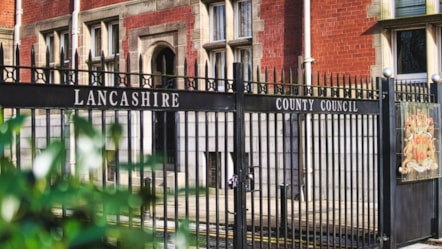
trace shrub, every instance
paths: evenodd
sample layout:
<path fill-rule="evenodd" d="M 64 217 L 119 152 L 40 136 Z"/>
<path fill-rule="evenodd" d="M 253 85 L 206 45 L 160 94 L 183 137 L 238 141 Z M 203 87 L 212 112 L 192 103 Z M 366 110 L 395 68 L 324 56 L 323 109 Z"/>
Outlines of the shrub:
<path fill-rule="evenodd" d="M 139 192 L 132 192 L 122 188 L 104 188 L 94 185 L 92 181 L 83 181 L 75 174 L 63 174 L 61 169 L 65 166 L 65 144 L 61 141 L 53 141 L 34 158 L 32 170 L 20 170 L 12 163 L 12 159 L 0 154 L 0 249 L 38 249 L 45 248 L 62 249 L 89 248 L 93 249 L 116 248 L 141 248 L 152 247 L 155 242 L 155 237 L 152 231 L 138 227 L 129 227 L 124 218 L 135 212 L 140 212 L 140 207 L 152 201 L 152 198 L 146 197 Z M 85 170 L 100 167 L 102 163 L 101 152 L 103 145 L 101 134 L 94 129 L 92 125 L 82 118 L 74 117 L 76 139 L 81 150 L 76 159 L 77 166 Z M 15 133 L 22 127 L 25 120 L 25 116 L 19 116 L 0 123 L 0 152 L 11 145 Z M 118 145 L 121 136 L 122 128 L 116 124 L 109 126 L 109 133 L 113 142 Z M 180 230 L 188 231 L 185 226 Z"/>

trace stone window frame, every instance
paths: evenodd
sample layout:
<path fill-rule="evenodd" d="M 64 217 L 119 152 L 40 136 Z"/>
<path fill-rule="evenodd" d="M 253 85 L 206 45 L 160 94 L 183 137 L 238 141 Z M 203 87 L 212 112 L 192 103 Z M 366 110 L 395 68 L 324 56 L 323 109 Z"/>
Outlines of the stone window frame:
<path fill-rule="evenodd" d="M 428 75 L 428 65 L 427 67 L 428 62 L 426 58 L 427 54 L 425 57 L 426 64 L 425 68 L 425 72 L 405 73 L 399 73 L 398 68 L 398 45 L 399 47 L 398 40 L 398 32 L 401 32 L 415 30 L 424 30 L 425 36 L 425 45 L 426 43 L 426 31 L 425 27 L 421 26 L 414 26 L 416 27 L 394 29 L 392 32 L 392 38 L 393 58 L 394 66 L 395 70 L 394 71 L 397 79 L 402 80 L 411 80 L 416 81 L 416 80 L 420 81 L 420 80 L 424 81 L 427 79 Z M 425 48 L 425 54 L 428 52 Z"/>
<path fill-rule="evenodd" d="M 210 35 L 210 41 L 213 42 L 222 42 L 227 40 L 226 27 L 226 6 L 225 1 L 220 1 L 213 3 L 209 4 L 209 20 L 210 26 L 211 28 L 209 29 Z M 215 14 L 215 9 L 223 5 L 223 11 L 224 15 L 222 16 L 222 20 L 219 19 L 218 15 Z M 214 33 L 215 27 L 214 29 L 215 23 L 215 19 L 217 20 L 216 24 L 221 25 L 218 23 L 223 23 L 221 24 L 222 28 L 221 26 L 222 31 Z"/>
<path fill-rule="evenodd" d="M 235 35 L 235 39 L 251 39 L 252 37 L 252 1 L 250 0 L 236 0 L 234 3 L 234 19 Z M 250 10 L 249 11 L 249 16 L 247 22 L 249 22 L 248 33 L 250 34 L 246 35 L 240 35 L 241 24 L 239 11 L 241 7 L 239 7 L 241 2 L 248 2 Z"/>

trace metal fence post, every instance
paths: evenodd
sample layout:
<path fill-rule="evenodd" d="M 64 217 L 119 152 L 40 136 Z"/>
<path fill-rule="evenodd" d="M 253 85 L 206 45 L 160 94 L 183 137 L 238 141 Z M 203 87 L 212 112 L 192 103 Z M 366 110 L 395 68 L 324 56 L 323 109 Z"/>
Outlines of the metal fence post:
<path fill-rule="evenodd" d="M 442 204 L 439 202 L 442 201 L 442 189 L 441 191 L 442 183 L 442 179 L 440 176 L 436 181 L 435 195 L 436 201 L 435 200 L 436 207 L 435 214 L 435 218 L 434 222 L 437 224 L 433 224 L 434 232 L 434 238 L 441 238 L 442 236 Z M 440 81 L 440 76 L 433 78 L 433 82 L 431 85 L 431 92 L 433 96 L 434 94 L 434 98 L 433 102 L 438 103 L 442 105 L 442 85 Z M 438 147 L 442 149 L 442 141 L 439 141 L 439 143 Z M 440 108 L 441 114 L 442 117 L 442 108 Z"/>
<path fill-rule="evenodd" d="M 284 183 L 281 183 L 280 186 L 280 191 L 281 195 L 280 200 L 280 217 L 281 215 L 280 222 L 280 230 L 283 236 L 286 237 L 287 235 L 287 225 L 288 227 L 287 221 L 288 217 L 287 216 L 287 200 L 288 196 L 287 191 L 289 187 L 289 185 Z"/>
<path fill-rule="evenodd" d="M 3 45 L 4 44 L 0 43 L 0 83 L 4 83 L 4 56 Z"/>
<path fill-rule="evenodd" d="M 379 227 L 379 240 L 381 248 L 396 248 L 396 236 L 394 228 L 395 214 L 394 210 L 396 186 L 396 142 L 395 121 L 396 115 L 395 110 L 394 87 L 394 79 L 390 78 L 388 74 L 384 73 L 387 78 L 377 78 L 377 84 L 381 84 L 380 97 L 380 106 L 381 114 L 378 125 L 380 130 L 379 149 L 381 153 L 379 157 Z"/>
<path fill-rule="evenodd" d="M 233 73 L 234 77 L 233 88 L 235 92 L 236 110 L 234 114 L 234 173 L 238 178 L 238 183 L 234 193 L 234 208 L 235 212 L 234 223 L 235 223 L 234 230 L 234 248 L 237 249 L 247 248 L 247 234 L 246 211 L 246 194 L 247 170 L 245 154 L 245 140 L 244 107 L 244 82 L 242 76 L 240 63 L 233 63 Z"/>

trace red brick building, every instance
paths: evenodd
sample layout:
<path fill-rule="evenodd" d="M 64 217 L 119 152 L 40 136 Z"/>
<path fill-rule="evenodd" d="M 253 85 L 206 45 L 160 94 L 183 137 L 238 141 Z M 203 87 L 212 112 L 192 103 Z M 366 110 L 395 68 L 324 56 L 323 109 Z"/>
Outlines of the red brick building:
<path fill-rule="evenodd" d="M 266 67 L 279 69 L 297 66 L 297 58 L 301 53 L 301 16 L 300 3 L 289 1 L 254 1 L 248 0 L 226 1 L 185 1 L 181 0 L 169 1 L 94 1 L 88 2 L 72 0 L 68 2 L 60 0 L 52 1 L 33 1 L 23 2 L 19 39 L 23 64 L 29 64 L 29 54 L 32 47 L 36 50 L 38 65 L 44 65 L 46 48 L 50 50 L 50 64 L 56 66 L 62 63 L 56 60 L 62 48 L 67 57 L 63 63 L 72 65 L 72 51 L 78 51 L 80 58 L 80 68 L 85 68 L 90 50 L 96 67 L 100 67 L 99 61 L 102 50 L 105 58 L 107 70 L 115 70 L 115 66 L 126 69 L 125 60 L 130 54 L 132 60 L 131 70 L 138 71 L 138 57 L 141 55 L 145 62 L 143 72 L 162 71 L 160 58 L 166 57 L 168 73 L 182 73 L 185 58 L 189 62 L 190 68 L 189 72 L 193 72 L 193 62 L 197 60 L 201 67 L 208 61 L 210 73 L 219 77 L 232 75 L 232 63 L 237 61 L 249 65 L 250 70 L 256 74 L 256 68 L 262 69 Z M 118 65 L 114 65 L 114 57 L 119 54 Z M 245 69 L 248 78 L 252 77 Z"/>
<path fill-rule="evenodd" d="M 424 81 L 430 81 L 433 74 L 440 74 L 442 62 L 441 52 L 442 48 L 442 0 L 363 0 L 359 1 L 311 0 L 311 36 L 312 56 L 316 59 L 313 67 L 315 71 L 362 75 L 381 76 L 384 68 L 390 68 L 395 78 L 403 80 Z"/>
<path fill-rule="evenodd" d="M 12 63 L 12 49 L 14 44 L 13 40 L 14 36 L 15 12 L 15 0 L 2 0 L 0 3 L 0 42 L 3 46 L 5 51 L 5 63 Z"/>
<path fill-rule="evenodd" d="M 303 62 L 304 47 L 311 44 L 314 71 L 346 74 L 380 76 L 384 67 L 390 67 L 396 76 L 403 79 L 427 79 L 441 71 L 441 34 L 442 18 L 440 12 L 440 0 L 413 1 L 407 0 L 366 0 L 360 1 L 310 0 L 311 32 L 311 41 L 302 40 L 307 28 L 303 26 L 305 1 L 273 0 L 210 0 L 136 1 L 110 0 L 96 1 L 65 0 L 43 1 L 32 0 L 23 3 L 19 0 L 5 0 L 0 3 L 0 24 L 3 43 L 10 45 L 6 40 L 11 40 L 13 26 L 20 23 L 16 40 L 20 45 L 23 62 L 29 64 L 29 51 L 34 47 L 39 65 L 44 64 L 46 47 L 51 51 L 50 65 L 60 65 L 56 55 L 63 49 L 67 57 L 63 63 L 72 65 L 72 51 L 79 51 L 81 69 L 85 67 L 90 50 L 95 67 L 101 67 L 98 63 L 102 51 L 105 57 L 107 70 L 113 70 L 117 67 L 126 68 L 125 59 L 129 54 L 132 58 L 130 68 L 134 71 L 139 70 L 136 58 L 141 55 L 145 62 L 143 72 L 162 71 L 160 58 L 166 57 L 168 73 L 183 74 L 185 58 L 189 63 L 191 73 L 194 60 L 202 67 L 208 62 L 210 73 L 219 77 L 232 75 L 232 62 L 240 62 L 250 66 L 252 72 L 243 76 L 249 79 L 256 79 L 256 68 L 262 73 L 266 67 L 270 70 L 295 69 Z M 17 2 L 21 3 L 21 11 L 15 12 Z M 119 55 L 118 65 L 114 65 L 114 56 Z"/>

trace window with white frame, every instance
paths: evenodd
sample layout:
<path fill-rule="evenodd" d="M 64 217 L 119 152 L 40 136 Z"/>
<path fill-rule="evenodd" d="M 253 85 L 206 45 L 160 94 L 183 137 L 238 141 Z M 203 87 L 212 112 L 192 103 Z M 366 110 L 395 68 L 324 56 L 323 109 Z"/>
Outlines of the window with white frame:
<path fill-rule="evenodd" d="M 69 32 L 67 31 L 62 31 L 59 33 L 60 41 L 60 54 L 62 50 L 63 51 L 64 57 L 64 64 L 68 64 L 69 62 Z"/>
<path fill-rule="evenodd" d="M 252 35 L 252 24 L 251 20 L 252 20 L 251 16 L 252 12 L 251 0 L 239 0 L 235 2 L 235 36 L 237 39 L 240 38 L 250 38 Z"/>
<path fill-rule="evenodd" d="M 200 0 L 207 5 L 209 26 L 207 34 L 207 42 L 203 44 L 208 54 L 210 66 L 209 71 L 210 77 L 215 79 L 211 82 L 210 88 L 219 91 L 231 91 L 230 86 L 224 79 L 233 73 L 227 66 L 234 62 L 238 62 L 242 64 L 242 76 L 245 81 L 252 81 L 252 63 L 253 59 L 252 46 L 252 39 L 253 35 L 252 28 L 252 0 Z M 232 18 L 227 22 L 226 17 Z"/>
<path fill-rule="evenodd" d="M 211 59 L 210 57 L 212 68 L 212 75 L 214 79 L 215 86 L 212 86 L 218 91 L 222 92 L 226 90 L 225 87 L 225 81 L 224 83 L 225 75 L 225 70 L 226 58 L 225 50 L 213 50 L 211 53 Z"/>
<path fill-rule="evenodd" d="M 45 49 L 46 55 L 46 56 L 50 57 L 45 59 L 49 59 L 49 66 L 51 67 L 55 67 L 55 53 L 56 55 L 55 46 L 55 40 L 54 33 L 50 33 L 45 36 L 45 43 L 46 51 Z M 50 70 L 49 73 L 48 77 L 49 77 L 46 82 L 47 83 L 53 83 L 55 75 L 53 70 Z"/>
<path fill-rule="evenodd" d="M 235 49 L 235 61 L 241 63 L 242 67 L 242 72 L 243 80 L 246 81 L 250 81 L 251 79 L 252 65 L 252 51 L 251 47 L 239 47 Z"/>
<path fill-rule="evenodd" d="M 115 57 L 118 56 L 119 52 L 119 26 L 118 22 L 110 22 L 107 26 L 108 40 L 107 38 L 108 55 L 108 59 L 106 63 L 106 68 L 108 72 L 112 72 L 116 72 L 118 68 L 118 62 L 116 62 Z M 116 81 L 116 77 L 117 75 L 113 73 L 108 73 L 106 81 L 108 86 L 114 86 L 117 84 Z"/>
<path fill-rule="evenodd" d="M 211 4 L 209 10 L 210 14 L 210 27 L 211 25 L 210 33 L 211 41 L 224 41 L 226 38 L 226 29 L 225 10 L 225 6 L 224 2 L 220 3 Z"/>
<path fill-rule="evenodd" d="M 49 61 L 50 65 L 54 65 L 55 63 L 55 41 L 54 34 L 52 33 L 45 35 L 45 44 L 46 49 L 45 51 L 49 53 Z"/>
<path fill-rule="evenodd" d="M 113 72 L 116 72 L 118 68 L 118 59 L 117 57 L 119 53 L 119 24 L 116 20 L 112 22 L 102 22 L 98 24 L 93 25 L 90 27 L 91 47 L 91 52 L 93 59 L 93 63 L 95 63 L 92 68 L 96 72 L 94 75 L 93 83 L 103 83 L 103 80 L 105 80 L 105 85 L 112 86 L 116 86 L 116 77 L 117 75 Z M 104 53 L 105 59 L 105 68 L 102 68 L 100 64 L 100 57 L 102 53 Z M 104 74 L 99 72 L 104 71 Z"/>
<path fill-rule="evenodd" d="M 112 22 L 108 24 L 108 42 L 109 56 L 114 56 L 118 54 L 119 52 L 119 26 L 118 22 Z"/>
<path fill-rule="evenodd" d="M 60 67 L 60 68 L 69 66 L 69 56 L 68 52 L 69 48 L 69 31 L 66 29 L 61 30 L 48 32 L 44 33 L 45 57 L 47 52 L 49 57 L 44 59 L 47 59 L 51 68 Z M 47 79 L 47 83 L 53 83 L 54 79 L 58 79 L 60 72 L 55 70 L 49 70 L 49 78 Z M 64 56 L 63 61 L 61 61 L 61 51 L 64 51 Z M 66 81 L 66 77 L 65 79 L 63 75 L 64 82 Z"/>
<path fill-rule="evenodd" d="M 60 58 L 60 66 L 64 68 L 68 68 L 69 66 L 69 60 L 70 56 L 69 51 L 69 31 L 65 30 L 58 33 L 60 42 L 59 46 L 60 56 L 63 51 L 63 63 Z M 68 84 L 69 78 L 69 73 L 65 71 L 62 71 L 62 76 L 61 78 L 63 82 L 61 83 L 65 84 Z"/>
<path fill-rule="evenodd" d="M 394 33 L 393 40 L 395 47 L 395 62 L 397 78 L 402 79 L 426 79 L 427 75 L 426 32 L 424 28 L 415 28 L 417 29 L 398 30 Z"/>
<path fill-rule="evenodd" d="M 395 0 L 395 17 L 413 16 L 426 14 L 426 0 Z"/>
<path fill-rule="evenodd" d="M 92 57 L 98 57 L 101 55 L 102 49 L 102 38 L 101 40 L 102 34 L 101 29 L 101 25 L 97 24 L 99 25 L 96 25 L 92 26 L 90 31 L 91 33 L 91 49 Z"/>

